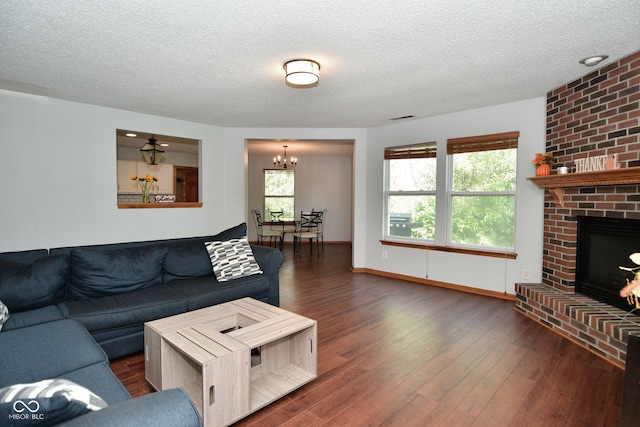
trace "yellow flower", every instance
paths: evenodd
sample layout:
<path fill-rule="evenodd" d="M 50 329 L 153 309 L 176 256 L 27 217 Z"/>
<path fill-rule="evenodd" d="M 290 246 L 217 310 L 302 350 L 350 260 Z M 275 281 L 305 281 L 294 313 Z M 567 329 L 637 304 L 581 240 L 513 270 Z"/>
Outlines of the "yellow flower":
<path fill-rule="evenodd" d="M 137 180 L 137 178 L 138 178 L 136 174 L 133 175 L 129 178 L 132 180 Z"/>

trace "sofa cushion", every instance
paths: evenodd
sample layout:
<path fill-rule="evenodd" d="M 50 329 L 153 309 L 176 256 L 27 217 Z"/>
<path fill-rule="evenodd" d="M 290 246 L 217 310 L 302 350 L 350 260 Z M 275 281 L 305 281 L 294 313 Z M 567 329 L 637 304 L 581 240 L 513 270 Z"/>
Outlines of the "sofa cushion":
<path fill-rule="evenodd" d="M 233 239 L 241 238 L 247 236 L 247 227 L 246 223 L 241 223 L 241 224 L 227 229 L 215 235 L 209 240 L 214 241 L 223 241 Z"/>
<path fill-rule="evenodd" d="M 164 273 L 163 282 L 168 282 L 172 280 L 191 277 L 200 277 L 213 275 L 212 267 L 205 243 L 211 241 L 224 241 L 232 239 L 237 239 L 245 237 L 247 229 L 245 222 L 225 230 L 214 236 L 203 238 L 196 238 L 188 240 L 182 240 L 175 242 L 169 241 L 167 255 L 164 261 Z"/>
<path fill-rule="evenodd" d="M 93 339 L 85 328 L 79 322 L 65 319 L 12 330 L 0 332 L 0 359 L 2 366 L 2 375 L 0 375 L 0 387 L 21 383 L 28 383 L 62 376 L 68 373 L 93 364 L 107 361 L 106 355 Z"/>
<path fill-rule="evenodd" d="M 168 247 L 168 252 L 163 265 L 164 270 L 163 277 L 163 282 L 167 282 L 173 280 L 182 278 L 195 277 L 212 276 L 213 272 L 209 256 L 204 241 L 192 241 L 172 245 Z"/>
<path fill-rule="evenodd" d="M 216 282 L 214 276 L 206 277 L 175 280 L 166 284 L 171 289 L 185 298 L 187 303 L 187 310 L 194 310 L 234 300 L 245 297 L 249 297 L 266 302 L 268 302 L 269 290 L 270 283 L 266 275 L 254 275 L 227 282 Z"/>
<path fill-rule="evenodd" d="M 9 252 L 4 252 L 0 253 L 0 262 L 7 263 L 16 264 L 27 265 L 31 264 L 38 259 L 45 258 L 49 257 L 49 251 L 46 249 L 35 249 L 37 250 L 32 250 Z"/>
<path fill-rule="evenodd" d="M 154 426 L 171 427 L 201 427 L 203 423 L 196 406 L 189 396 L 185 391 L 179 388 L 174 388 L 141 396 L 115 405 L 111 405 L 100 411 L 89 413 L 66 422 L 62 426 L 67 427 L 126 426 L 135 427 Z"/>
<path fill-rule="evenodd" d="M 64 255 L 38 259 L 28 265 L 6 263 L 0 262 L 0 298 L 11 312 L 24 311 L 57 303 L 63 300 L 65 293 L 65 289 L 69 276 L 69 257 Z"/>
<path fill-rule="evenodd" d="M 49 379 L 34 383 L 26 384 L 17 384 L 0 389 L 0 419 L 6 420 L 15 419 L 24 422 L 28 425 L 52 426 L 92 411 L 96 411 L 106 407 L 107 403 L 89 390 L 68 380 L 62 379 Z"/>
<path fill-rule="evenodd" d="M 3 326 L 3 330 L 6 331 L 54 321 L 57 320 L 63 320 L 64 317 L 56 305 L 51 305 L 40 308 L 21 312 L 11 313 L 9 318 Z"/>
<path fill-rule="evenodd" d="M 61 377 L 80 385 L 90 390 L 102 398 L 109 405 L 111 405 L 131 399 L 131 396 L 124 386 L 113 372 L 110 367 L 109 361 L 99 362 L 64 374 Z"/>
<path fill-rule="evenodd" d="M 184 312 L 187 305 L 183 297 L 171 290 L 164 283 L 126 293 L 84 300 L 65 301 L 57 305 L 65 317 L 79 321 L 90 332 L 102 331 L 136 325 L 142 325 L 144 322 Z"/>
<path fill-rule="evenodd" d="M 162 282 L 162 265 L 168 249 L 161 246 L 144 248 L 133 248 L 106 250 L 102 249 L 75 248 L 71 251 L 70 268 L 70 277 L 67 295 L 69 299 L 82 300 L 96 298 L 108 295 L 121 294 L 148 287 Z"/>
<path fill-rule="evenodd" d="M 246 238 L 232 239 L 225 241 L 219 241 L 207 242 L 206 246 L 211 260 L 212 267 L 218 281 L 223 282 L 262 273 L 262 271 L 256 261 L 250 246 Z"/>

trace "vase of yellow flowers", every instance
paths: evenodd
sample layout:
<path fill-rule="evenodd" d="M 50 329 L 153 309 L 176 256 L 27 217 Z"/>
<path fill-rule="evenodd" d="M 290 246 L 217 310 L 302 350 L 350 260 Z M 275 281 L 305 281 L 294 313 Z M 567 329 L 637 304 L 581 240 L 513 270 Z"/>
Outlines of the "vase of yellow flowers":
<path fill-rule="evenodd" d="M 546 176 L 550 175 L 551 168 L 550 165 L 556 162 L 556 160 L 551 153 L 536 153 L 536 157 L 532 160 L 532 164 L 536 167 L 536 176 Z"/>
<path fill-rule="evenodd" d="M 158 177 L 148 174 L 145 176 L 132 175 L 130 179 L 137 181 L 141 189 L 142 193 L 142 203 L 149 203 L 150 201 L 149 196 L 149 192 L 153 183 L 158 181 Z"/>

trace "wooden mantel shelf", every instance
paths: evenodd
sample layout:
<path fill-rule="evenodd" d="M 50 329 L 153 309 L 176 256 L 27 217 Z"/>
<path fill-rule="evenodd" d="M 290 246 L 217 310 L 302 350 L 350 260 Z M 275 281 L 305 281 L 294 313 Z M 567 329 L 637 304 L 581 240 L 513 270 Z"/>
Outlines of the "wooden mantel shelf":
<path fill-rule="evenodd" d="M 613 185 L 632 184 L 640 183 L 640 167 L 631 167 L 609 170 L 563 174 L 557 174 L 546 176 L 539 176 L 527 178 L 536 184 L 539 188 L 548 189 L 556 206 L 562 207 L 564 202 L 564 188 L 569 187 L 583 187 Z"/>

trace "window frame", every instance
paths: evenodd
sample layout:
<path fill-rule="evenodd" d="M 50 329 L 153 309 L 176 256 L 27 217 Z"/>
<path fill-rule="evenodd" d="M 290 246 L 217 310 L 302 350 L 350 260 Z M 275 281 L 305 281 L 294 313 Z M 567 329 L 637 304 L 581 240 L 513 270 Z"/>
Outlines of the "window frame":
<path fill-rule="evenodd" d="M 296 213 L 295 204 L 295 169 L 288 169 L 280 168 L 282 169 L 272 168 L 264 168 L 263 171 L 262 194 L 263 214 L 263 221 L 270 222 L 270 213 L 267 212 L 267 202 L 266 204 L 268 198 L 291 199 L 293 201 L 293 205 L 292 218 L 295 218 L 295 211 Z M 291 174 L 293 177 L 293 195 L 266 195 L 266 176 L 269 171 L 273 172 L 277 172 Z M 287 216 L 284 217 L 289 220 Z"/>
<path fill-rule="evenodd" d="M 519 131 L 447 139 L 447 158 L 446 209 L 447 213 L 446 222 L 446 236 L 445 245 L 450 247 L 464 248 L 504 253 L 515 251 L 515 237 L 516 223 L 517 171 L 516 167 L 516 180 L 513 190 L 497 191 L 457 191 L 453 190 L 454 176 L 454 155 L 464 153 L 493 151 L 507 149 L 516 149 L 516 165 Z M 498 196 L 506 196 L 513 197 L 514 212 L 513 223 L 514 239 L 512 247 L 505 247 L 491 246 L 453 242 L 453 209 L 454 197 L 495 197 Z"/>
<path fill-rule="evenodd" d="M 430 196 L 435 198 L 437 205 L 437 179 L 436 186 L 433 190 L 390 190 L 391 176 L 390 172 L 391 166 L 390 160 L 429 158 L 436 159 L 436 170 L 437 168 L 437 142 L 433 141 L 405 145 L 384 148 L 384 166 L 383 229 L 384 240 L 432 243 L 435 241 L 435 234 L 436 230 L 434 227 L 434 238 L 430 239 L 405 236 L 394 235 L 390 233 L 390 213 L 389 202 L 391 197 L 396 196 Z"/>
<path fill-rule="evenodd" d="M 508 132 L 467 137 L 447 139 L 447 144 L 438 143 L 434 149 L 434 156 L 438 159 L 436 177 L 436 189 L 432 192 L 436 198 L 435 240 L 389 235 L 389 195 L 394 193 L 389 191 L 390 179 L 389 173 L 390 165 L 388 160 L 402 157 L 392 155 L 389 150 L 395 150 L 400 153 L 404 148 L 407 155 L 418 153 L 407 148 L 431 143 L 414 144 L 385 148 L 384 162 L 383 205 L 382 244 L 386 245 L 469 254 L 510 259 L 514 259 L 518 256 L 515 252 L 515 234 L 517 218 L 517 186 L 508 192 L 510 197 L 514 197 L 514 216 L 513 221 L 514 237 L 513 248 L 504 248 L 489 246 L 461 244 L 451 242 L 453 222 L 452 213 L 453 159 L 449 151 L 466 150 L 489 151 L 485 149 L 500 149 L 502 143 L 504 148 L 518 148 L 519 131 Z M 487 196 L 506 195 L 503 191 L 493 191 L 482 194 Z M 517 155 L 516 151 L 516 185 L 518 172 L 517 167 Z M 478 192 L 466 192 L 472 196 L 477 196 Z M 441 157 L 435 156 L 437 150 L 441 151 Z M 404 195 L 410 195 L 410 192 L 400 192 Z"/>

